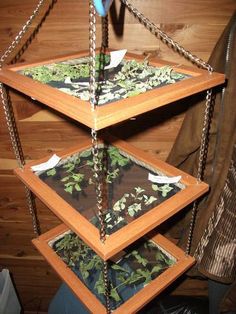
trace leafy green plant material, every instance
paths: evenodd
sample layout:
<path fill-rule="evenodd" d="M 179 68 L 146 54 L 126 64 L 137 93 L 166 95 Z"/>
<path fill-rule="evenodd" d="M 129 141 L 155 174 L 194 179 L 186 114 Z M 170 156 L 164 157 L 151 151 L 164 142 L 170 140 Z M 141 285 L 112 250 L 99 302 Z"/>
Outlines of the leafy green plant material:
<path fill-rule="evenodd" d="M 70 194 L 71 194 L 75 191 L 82 192 L 83 188 L 83 183 L 85 187 L 87 183 L 88 184 L 95 184 L 92 176 L 89 178 L 85 178 L 85 175 L 82 170 L 86 167 L 93 169 L 92 149 L 87 150 L 83 151 L 75 158 L 63 164 L 62 168 L 63 168 L 66 174 L 60 181 L 64 183 L 64 190 Z M 109 146 L 107 151 L 111 166 L 111 167 L 108 171 L 103 163 L 103 152 L 104 151 L 100 150 L 98 156 L 98 170 L 106 172 L 106 183 L 110 184 L 118 177 L 120 172 L 120 168 L 127 166 L 130 162 L 129 158 L 123 156 L 116 147 Z M 47 170 L 46 175 L 50 177 L 56 176 L 57 172 L 57 167 Z"/>
<path fill-rule="evenodd" d="M 96 93 L 97 105 L 101 105 L 121 99 L 126 98 L 133 97 L 164 85 L 173 84 L 181 80 L 188 78 L 188 75 L 177 72 L 169 66 L 157 67 L 151 66 L 148 61 L 138 62 L 135 60 L 123 60 L 121 64 L 117 68 L 110 70 L 104 70 L 104 66 L 109 63 L 110 56 L 102 54 L 98 54 L 96 57 Z M 90 97 L 89 84 L 89 77 L 90 73 L 89 66 L 89 58 L 87 57 L 78 59 L 70 60 L 59 63 L 44 65 L 25 69 L 21 73 L 43 83 L 55 87 L 64 92 L 77 97 L 85 101 L 89 101 Z"/>
<path fill-rule="evenodd" d="M 97 166 L 99 178 L 104 191 L 103 198 L 104 204 L 103 215 L 107 237 L 108 236 L 127 225 L 131 222 L 157 206 L 178 192 L 181 188 L 173 184 L 154 184 L 146 178 L 148 178 L 149 170 L 135 162 L 133 158 L 126 153 L 111 145 L 99 144 Z M 96 227 L 100 230 L 100 220 L 97 212 L 96 201 L 94 169 L 94 162 L 91 148 L 89 148 L 61 160 L 57 166 L 39 175 L 41 179 L 51 187 L 72 206 L 77 210 Z"/>
<path fill-rule="evenodd" d="M 39 66 L 34 67 L 23 70 L 23 74 L 31 77 L 35 80 L 39 81 L 42 83 L 48 83 L 52 81 L 63 81 L 67 78 L 70 78 L 71 80 L 81 78 L 88 78 L 90 74 L 89 66 L 87 58 L 81 58 L 80 62 L 76 64 L 67 63 L 65 62 Z M 107 64 L 109 63 L 110 57 L 107 55 L 102 54 L 98 54 L 96 57 L 96 70 L 97 72 L 101 69 Z"/>
<path fill-rule="evenodd" d="M 110 295 L 112 306 L 115 308 L 125 301 L 123 293 L 125 289 L 131 289 L 134 294 L 148 284 L 166 269 L 170 267 L 175 263 L 175 259 L 169 257 L 153 242 L 149 240 L 145 242 L 141 242 L 130 248 L 127 251 L 119 261 L 115 262 L 109 261 L 109 275 Z M 102 270 L 103 268 L 103 262 L 100 257 L 93 252 L 76 234 L 70 232 L 65 234 L 54 242 L 53 247 L 56 252 L 73 271 L 76 272 L 87 287 L 100 297 L 103 303 L 105 301 L 105 288 Z"/>
<path fill-rule="evenodd" d="M 171 190 L 173 190 L 173 186 L 172 188 L 169 184 L 167 184 L 160 186 L 156 185 L 158 184 L 153 184 L 152 187 L 153 190 L 156 191 L 160 191 L 162 196 L 162 197 L 166 197 Z"/>
<path fill-rule="evenodd" d="M 135 193 L 126 193 L 122 196 L 120 200 L 119 200 L 114 204 L 113 209 L 116 212 L 121 212 L 125 210 L 127 210 L 128 214 L 132 217 L 134 217 L 137 212 L 141 211 L 144 206 L 148 206 L 150 205 L 157 200 L 157 198 L 153 196 L 149 196 L 143 193 L 146 191 L 140 187 L 135 187 L 134 189 Z M 127 205 L 128 202 L 131 205 Z"/>

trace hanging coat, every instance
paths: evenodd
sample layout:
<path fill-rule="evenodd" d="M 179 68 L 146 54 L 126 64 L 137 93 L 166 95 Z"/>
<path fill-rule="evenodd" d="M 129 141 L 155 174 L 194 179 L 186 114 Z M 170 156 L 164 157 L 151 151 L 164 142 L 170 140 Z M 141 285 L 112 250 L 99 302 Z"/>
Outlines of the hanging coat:
<path fill-rule="evenodd" d="M 204 181 L 210 185 L 210 192 L 199 202 L 192 242 L 191 253 L 194 254 L 198 262 L 197 267 L 200 272 L 212 279 L 227 283 L 232 282 L 236 277 L 236 204 L 235 200 L 236 182 L 235 164 L 236 152 L 233 147 L 236 143 L 236 12 L 235 12 L 215 47 L 211 56 L 209 62 L 217 72 L 225 73 L 227 80 L 223 90 L 218 88 L 214 89 L 215 97 L 215 101 L 209 137 L 209 144 L 204 176 Z M 198 160 L 205 105 L 205 99 L 199 100 L 199 96 L 191 98 L 191 104 L 190 108 L 186 114 L 181 128 L 167 161 L 171 164 L 194 176 L 197 175 Z M 184 226 L 180 241 L 181 246 L 185 246 L 188 234 L 188 228 L 192 214 L 188 212 L 185 218 L 180 224 Z"/>

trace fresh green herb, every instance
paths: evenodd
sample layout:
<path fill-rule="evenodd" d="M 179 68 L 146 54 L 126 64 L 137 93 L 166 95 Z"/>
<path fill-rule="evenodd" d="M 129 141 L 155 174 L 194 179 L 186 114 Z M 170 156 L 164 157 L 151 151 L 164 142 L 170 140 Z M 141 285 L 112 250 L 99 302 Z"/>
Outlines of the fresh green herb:
<path fill-rule="evenodd" d="M 166 184 L 159 187 L 158 185 L 154 184 L 153 183 L 152 188 L 155 191 L 160 191 L 162 196 L 162 197 L 166 197 L 168 193 L 172 190 L 173 190 L 173 187 L 170 187 L 169 184 Z"/>
<path fill-rule="evenodd" d="M 168 84 L 172 84 L 187 77 L 188 76 L 175 71 L 169 66 L 165 66 L 159 68 L 149 65 L 148 61 L 138 62 L 135 60 L 124 60 L 121 64 L 121 68 L 118 72 L 107 79 L 103 78 L 98 82 L 96 82 L 95 87 L 97 93 L 98 105 L 100 105 L 124 98 L 136 96 L 147 91 L 160 86 Z M 84 84 L 83 79 L 87 82 L 90 74 L 89 65 L 89 58 L 83 58 L 57 63 L 29 68 L 23 70 L 23 74 L 31 77 L 36 80 L 50 85 L 51 82 L 64 82 L 66 86 L 58 87 L 61 91 L 80 98 L 85 101 L 89 101 L 90 95 L 89 87 Z M 103 71 L 105 65 L 109 63 L 110 56 L 102 54 L 98 54 L 96 57 L 96 76 L 98 77 L 100 73 L 106 73 L 107 70 Z"/>
<path fill-rule="evenodd" d="M 137 285 L 146 285 L 161 272 L 165 269 L 173 265 L 174 260 L 168 257 L 151 241 L 148 241 L 143 244 L 144 249 L 153 250 L 153 255 L 152 260 L 150 263 L 144 255 L 144 251 L 133 249 L 130 253 L 126 253 L 119 262 L 116 263 L 109 261 L 109 274 L 114 274 L 109 278 L 110 292 L 110 297 L 116 302 L 121 301 L 120 291 L 126 286 L 131 288 Z M 97 293 L 99 295 L 105 296 L 105 285 L 102 271 L 103 267 L 103 260 L 97 255 L 75 234 L 70 232 L 66 234 L 61 238 L 55 241 L 53 246 L 56 252 L 72 270 L 80 273 L 84 283 L 89 285 L 90 280 L 94 280 L 91 278 L 96 278 L 96 271 L 98 275 L 95 283 L 93 284 L 93 288 Z M 111 279 L 115 276 L 116 280 L 116 286 Z"/>
<path fill-rule="evenodd" d="M 73 79 L 84 78 L 88 78 L 90 74 L 89 64 L 85 58 L 85 63 L 72 64 L 70 63 L 68 64 L 64 62 L 62 63 L 55 63 L 48 65 L 38 66 L 30 68 L 23 70 L 23 74 L 27 76 L 31 76 L 35 80 L 39 81 L 43 83 L 47 83 L 51 81 L 63 81 L 67 78 Z M 110 56 L 102 54 L 97 54 L 96 57 L 96 71 L 103 69 L 105 64 L 109 63 Z"/>

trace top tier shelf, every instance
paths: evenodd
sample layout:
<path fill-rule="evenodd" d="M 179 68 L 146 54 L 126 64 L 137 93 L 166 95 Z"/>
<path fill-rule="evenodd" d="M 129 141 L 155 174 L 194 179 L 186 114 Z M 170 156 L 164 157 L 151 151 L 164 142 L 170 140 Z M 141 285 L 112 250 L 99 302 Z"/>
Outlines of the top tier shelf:
<path fill-rule="evenodd" d="M 218 73 L 209 73 L 205 70 L 180 65 L 168 62 L 162 60 L 154 59 L 147 64 L 142 56 L 127 53 L 125 58 L 120 65 L 115 68 L 107 70 L 97 70 L 98 82 L 97 95 L 98 105 L 93 112 L 89 102 L 89 61 L 88 52 L 85 51 L 80 53 L 31 63 L 26 63 L 10 66 L 3 67 L 0 71 L 0 81 L 9 86 L 37 100 L 71 118 L 72 118 L 94 129 L 98 130 L 183 98 L 224 83 L 225 75 Z M 109 52 L 105 55 L 98 52 L 96 64 L 98 69 L 103 64 L 109 64 Z"/>

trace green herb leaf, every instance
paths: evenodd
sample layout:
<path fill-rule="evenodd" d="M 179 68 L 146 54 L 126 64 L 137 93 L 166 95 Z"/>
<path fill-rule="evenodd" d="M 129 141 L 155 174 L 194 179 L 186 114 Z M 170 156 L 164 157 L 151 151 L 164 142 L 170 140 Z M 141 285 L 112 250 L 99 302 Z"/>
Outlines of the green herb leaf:
<path fill-rule="evenodd" d="M 81 190 L 81 186 L 77 183 L 75 186 L 76 191 L 80 192 Z"/>
<path fill-rule="evenodd" d="M 73 190 L 73 186 L 69 186 L 64 189 L 64 190 L 69 193 L 72 194 Z"/>
<path fill-rule="evenodd" d="M 80 153 L 80 157 L 86 158 L 90 156 L 91 156 L 91 150 L 86 150 Z"/>
<path fill-rule="evenodd" d="M 53 168 L 51 169 L 46 172 L 47 174 L 47 176 L 54 176 L 56 174 L 56 170 L 57 169 Z"/>
<path fill-rule="evenodd" d="M 114 287 L 112 290 L 111 288 L 110 294 L 111 298 L 112 298 L 117 302 L 119 302 L 121 299 L 118 293 Z"/>
<path fill-rule="evenodd" d="M 120 266 L 117 264 L 112 264 L 111 268 L 112 266 L 112 269 L 123 272 L 128 273 L 130 272 L 128 271 L 124 268 Z"/>

